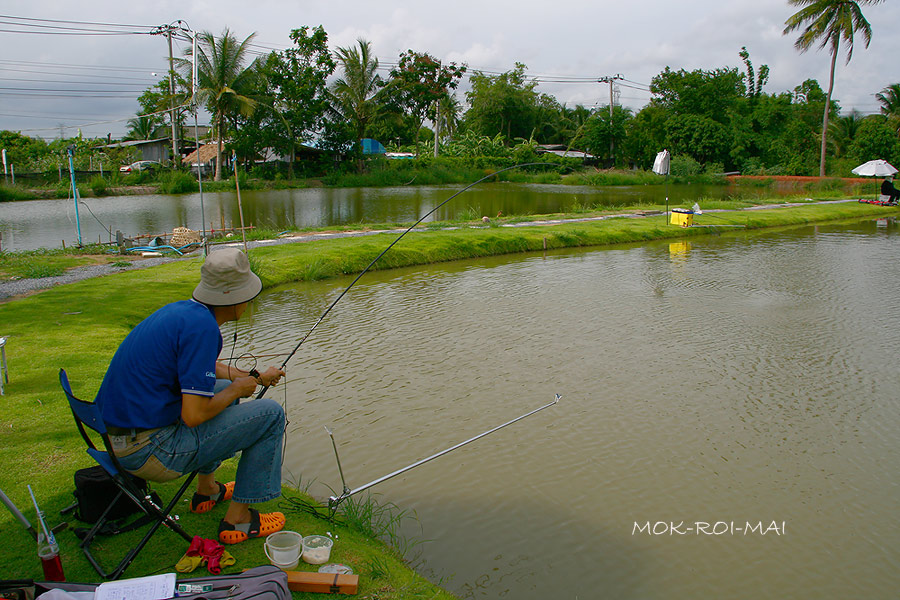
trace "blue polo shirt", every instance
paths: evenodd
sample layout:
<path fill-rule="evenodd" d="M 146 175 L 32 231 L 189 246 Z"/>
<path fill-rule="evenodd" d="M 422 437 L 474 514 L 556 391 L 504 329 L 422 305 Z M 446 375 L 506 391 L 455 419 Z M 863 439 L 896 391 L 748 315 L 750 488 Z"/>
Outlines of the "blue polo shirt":
<path fill-rule="evenodd" d="M 185 300 L 166 305 L 149 316 L 131 331 L 115 353 L 96 398 L 106 425 L 127 428 L 158 428 L 176 423 L 180 419 L 183 393 L 210 396 L 214 395 L 216 361 L 223 345 L 221 333 L 211 308 L 193 300 Z"/>

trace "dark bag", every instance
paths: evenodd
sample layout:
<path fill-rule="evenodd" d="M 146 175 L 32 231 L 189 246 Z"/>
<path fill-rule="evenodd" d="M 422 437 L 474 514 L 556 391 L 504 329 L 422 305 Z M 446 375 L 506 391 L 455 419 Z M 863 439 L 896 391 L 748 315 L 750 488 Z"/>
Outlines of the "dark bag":
<path fill-rule="evenodd" d="M 74 477 L 75 515 L 78 520 L 87 523 L 96 523 L 111 502 L 119 493 L 119 488 L 105 470 L 98 465 L 76 471 Z M 121 494 L 107 514 L 109 520 L 119 520 L 142 511 L 127 495 Z M 147 494 L 149 490 L 147 482 L 137 477 L 127 475 L 142 494 Z M 159 506 L 160 501 L 154 492 L 150 492 L 151 496 Z"/>

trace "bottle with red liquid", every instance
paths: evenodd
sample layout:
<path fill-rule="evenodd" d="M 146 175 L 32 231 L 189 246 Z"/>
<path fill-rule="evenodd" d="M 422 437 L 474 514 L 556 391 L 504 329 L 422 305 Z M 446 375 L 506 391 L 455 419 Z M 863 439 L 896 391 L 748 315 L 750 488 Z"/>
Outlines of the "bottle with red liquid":
<path fill-rule="evenodd" d="M 47 581 L 66 581 L 61 562 L 58 545 L 52 533 L 48 536 L 42 531 L 38 533 L 38 555 L 41 560 L 44 576 Z"/>

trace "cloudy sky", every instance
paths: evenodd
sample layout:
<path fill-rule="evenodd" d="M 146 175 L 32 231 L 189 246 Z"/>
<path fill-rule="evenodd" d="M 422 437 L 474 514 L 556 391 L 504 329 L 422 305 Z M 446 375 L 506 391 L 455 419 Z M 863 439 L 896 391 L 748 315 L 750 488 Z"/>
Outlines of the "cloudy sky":
<path fill-rule="evenodd" d="M 97 0 L 80 3 L 52 0 L 0 0 L 0 127 L 48 139 L 76 134 L 79 126 L 85 135 L 121 137 L 127 130 L 126 120 L 138 112 L 137 95 L 166 72 L 168 51 L 165 37 L 148 35 L 153 27 L 182 20 L 195 30 L 218 34 L 228 27 L 240 40 L 256 32 L 254 51 L 260 54 L 288 47 L 290 29 L 323 24 L 332 47 L 353 45 L 359 37 L 371 41 L 385 74 L 405 49 L 427 52 L 442 60 L 468 64 L 470 70 L 498 73 L 512 69 L 517 61 L 526 64 L 529 76 L 539 81 L 538 91 L 554 95 L 562 103 L 592 107 L 609 103 L 609 86 L 595 81 L 603 76 L 623 76 L 616 89 L 617 101 L 636 110 L 648 103 L 651 78 L 666 68 L 690 70 L 743 67 L 738 51 L 745 45 L 757 70 L 763 63 L 770 66 L 769 93 L 788 91 L 811 77 L 827 88 L 829 55 L 823 50 L 800 54 L 792 47 L 796 35 L 782 36 L 785 20 L 797 10 L 785 0 L 719 0 L 612 2 L 576 0 L 560 3 L 544 1 L 457 0 L 448 3 L 425 0 L 404 3 L 348 1 L 213 0 L 132 2 Z M 873 29 L 873 41 L 867 50 L 860 37 L 850 65 L 839 59 L 834 96 L 844 111 L 878 112 L 875 94 L 891 83 L 900 82 L 900 6 L 895 2 L 864 8 Z M 186 45 L 176 43 L 175 54 L 182 55 Z"/>

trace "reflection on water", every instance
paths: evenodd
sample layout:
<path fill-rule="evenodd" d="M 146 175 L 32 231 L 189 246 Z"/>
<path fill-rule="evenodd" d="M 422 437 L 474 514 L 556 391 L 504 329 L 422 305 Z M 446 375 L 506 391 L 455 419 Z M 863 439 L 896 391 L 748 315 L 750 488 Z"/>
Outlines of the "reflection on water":
<path fill-rule="evenodd" d="M 214 229 L 241 225 L 237 197 L 235 192 L 207 193 L 201 194 L 105 197 L 80 199 L 77 214 L 74 200 L 42 200 L 0 203 L 0 232 L 3 249 L 8 251 L 60 246 L 63 240 L 70 246 L 77 240 L 78 224 L 85 243 L 114 240 L 117 229 L 129 236 L 169 233 L 177 226 Z M 322 188 L 275 190 L 243 190 L 241 200 L 245 224 L 280 229 L 371 223 L 415 222 L 464 186 L 445 186 L 382 188 Z M 740 192 L 728 186 L 678 185 L 585 187 L 561 185 L 534 185 L 503 183 L 484 183 L 470 190 L 435 213 L 433 220 L 455 219 L 462 212 L 491 216 L 501 212 L 506 215 L 547 214 L 596 205 L 611 206 L 645 203 L 663 204 L 668 194 L 671 204 L 692 203 L 706 198 L 717 199 L 737 193 L 756 196 L 773 195 L 768 188 L 742 188 Z"/>
<path fill-rule="evenodd" d="M 272 397 L 286 399 L 290 420 L 285 473 L 323 499 L 341 486 L 325 424 L 334 429 L 348 485 L 354 488 L 549 402 L 559 392 L 560 404 L 374 488 L 380 499 L 417 513 L 418 523 L 406 523 L 407 535 L 427 540 L 412 558 L 421 571 L 464 598 L 630 598 L 891 597 L 900 582 L 900 452 L 895 438 L 900 422 L 896 377 L 898 314 L 894 309 L 900 278 L 897 225 L 873 221 L 778 232 L 738 232 L 682 244 L 666 242 L 634 247 L 515 256 L 366 275 L 315 331 L 289 366 L 289 383 Z M 243 348 L 259 354 L 289 351 L 350 280 L 282 287 L 262 295 L 249 322 L 238 325 Z M 718 535 L 685 532 L 699 521 L 717 525 Z M 635 528 L 647 523 L 666 525 L 657 536 Z"/>

